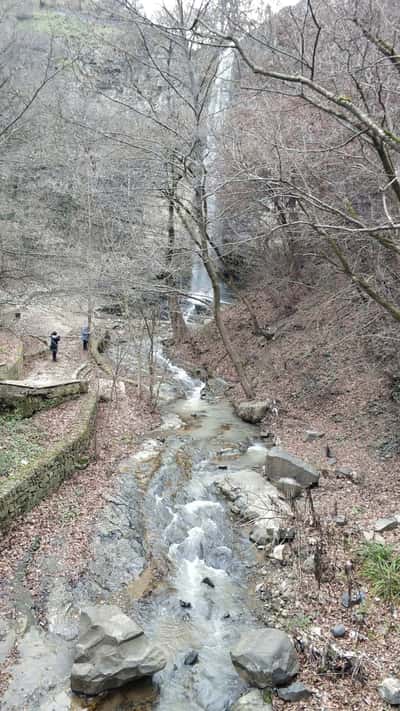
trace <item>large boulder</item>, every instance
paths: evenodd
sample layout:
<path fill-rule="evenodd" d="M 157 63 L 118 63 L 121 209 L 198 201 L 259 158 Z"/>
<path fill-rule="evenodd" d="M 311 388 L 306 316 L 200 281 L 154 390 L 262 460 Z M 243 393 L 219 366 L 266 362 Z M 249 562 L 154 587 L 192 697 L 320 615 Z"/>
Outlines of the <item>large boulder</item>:
<path fill-rule="evenodd" d="M 79 637 L 76 648 L 76 653 L 71 675 L 71 687 L 73 691 L 90 695 L 95 695 L 107 690 L 117 688 L 139 678 L 149 676 L 165 667 L 166 660 L 162 652 L 148 640 L 139 626 L 122 612 L 118 607 L 109 605 L 87 607 L 81 612 Z"/>
<path fill-rule="evenodd" d="M 272 408 L 273 404 L 272 400 L 249 400 L 247 401 L 243 401 L 234 404 L 234 408 L 237 415 L 243 420 L 250 423 L 255 424 L 261 421 L 267 412 Z"/>
<path fill-rule="evenodd" d="M 299 458 L 277 447 L 273 447 L 267 452 L 266 459 L 266 475 L 269 480 L 274 483 L 280 480 L 289 478 L 295 480 L 298 484 L 304 488 L 318 485 L 320 474 L 316 469 Z"/>
<path fill-rule="evenodd" d="M 231 652 L 232 661 L 241 676 L 249 683 L 260 688 L 271 688 L 288 684 L 295 677 L 299 670 L 298 660 L 294 646 L 289 636 L 281 630 L 270 628 L 252 630 L 245 632 Z"/>
<path fill-rule="evenodd" d="M 271 703 L 263 701 L 263 696 L 261 690 L 255 689 L 250 691 L 238 699 L 238 701 L 232 706 L 230 711 L 272 711 L 272 707 Z"/>

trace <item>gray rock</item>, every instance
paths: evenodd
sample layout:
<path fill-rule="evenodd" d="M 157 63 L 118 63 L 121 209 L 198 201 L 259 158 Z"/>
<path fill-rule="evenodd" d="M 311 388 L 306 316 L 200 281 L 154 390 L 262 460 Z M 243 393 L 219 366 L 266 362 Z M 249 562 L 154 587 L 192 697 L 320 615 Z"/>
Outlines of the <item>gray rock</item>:
<path fill-rule="evenodd" d="M 312 696 L 312 692 L 308 689 L 300 682 L 294 682 L 286 687 L 280 688 L 276 691 L 278 695 L 282 700 L 290 702 L 294 702 L 306 699 Z"/>
<path fill-rule="evenodd" d="M 272 400 L 253 400 L 243 401 L 234 404 L 234 408 L 237 415 L 243 420 L 250 423 L 255 424 L 261 421 L 267 412 L 272 408 L 273 404 Z"/>
<path fill-rule="evenodd" d="M 231 707 L 230 711 L 271 711 L 274 709 L 270 703 L 263 700 L 263 695 L 261 691 L 257 689 L 254 689 L 240 697 L 238 701 Z"/>
<path fill-rule="evenodd" d="M 249 535 L 250 540 L 259 545 L 264 545 L 273 541 L 278 543 L 280 539 L 279 528 L 279 524 L 275 518 L 268 520 L 260 520 L 256 522 Z"/>
<path fill-rule="evenodd" d="M 286 633 L 281 630 L 270 628 L 251 630 L 243 633 L 239 641 L 231 651 L 231 658 L 238 672 L 247 682 L 260 688 L 281 686 L 290 683 L 300 669 L 295 649 L 291 639 Z"/>
<path fill-rule="evenodd" d="M 314 441 L 320 439 L 325 436 L 325 433 L 314 430 L 306 430 L 305 434 L 304 439 L 305 442 L 309 442 Z"/>
<path fill-rule="evenodd" d="M 341 466 L 343 467 L 338 467 L 335 471 L 335 475 L 339 478 L 344 478 L 351 479 L 352 473 L 353 471 L 351 467 L 345 466 Z"/>
<path fill-rule="evenodd" d="M 297 498 L 302 494 L 303 488 L 294 478 L 288 477 L 278 479 L 275 483 L 276 488 L 282 493 L 284 497 L 290 500 Z"/>
<path fill-rule="evenodd" d="M 263 546 L 269 543 L 273 543 L 277 545 L 281 542 L 293 540 L 295 533 L 295 528 L 285 528 L 281 526 L 282 522 L 276 518 L 264 519 L 266 520 L 261 519 L 256 522 L 249 535 L 250 540 L 257 544 Z"/>
<path fill-rule="evenodd" d="M 336 638 L 342 638 L 344 637 L 346 633 L 346 629 L 344 625 L 343 624 L 339 624 L 334 626 L 331 630 L 332 635 Z"/>
<path fill-rule="evenodd" d="M 392 530 L 397 527 L 398 527 L 399 523 L 396 517 L 392 517 L 382 518 L 376 521 L 374 525 L 374 532 L 381 533 L 387 531 Z"/>
<path fill-rule="evenodd" d="M 281 479 L 288 478 L 294 479 L 301 487 L 306 488 L 318 485 L 320 474 L 316 469 L 299 458 L 277 447 L 273 447 L 268 452 L 266 458 L 266 476 L 271 482 L 275 483 Z"/>
<path fill-rule="evenodd" d="M 346 525 L 347 521 L 347 519 L 345 515 L 338 515 L 334 518 L 334 522 L 336 526 L 342 527 Z"/>
<path fill-rule="evenodd" d="M 186 656 L 185 655 L 184 664 L 188 666 L 192 666 L 196 664 L 198 661 L 198 656 L 199 658 L 198 652 L 194 651 L 196 650 L 191 650 Z"/>
<path fill-rule="evenodd" d="M 272 554 L 272 557 L 276 560 L 283 562 L 288 560 L 290 557 L 290 547 L 287 543 L 283 543 L 274 547 Z"/>
<path fill-rule="evenodd" d="M 360 484 L 364 482 L 365 477 L 348 466 L 342 466 L 335 469 L 335 475 L 338 477 L 336 478 L 347 479 L 355 484 Z"/>
<path fill-rule="evenodd" d="M 386 701 L 392 705 L 400 705 L 400 680 L 396 677 L 386 677 L 378 687 L 379 696 Z"/>
<path fill-rule="evenodd" d="M 341 599 L 343 607 L 348 608 L 357 605 L 361 604 L 365 599 L 365 593 L 361 591 L 352 593 L 351 599 L 350 600 L 348 592 L 343 593 Z"/>
<path fill-rule="evenodd" d="M 150 675 L 164 668 L 166 660 L 162 652 L 148 640 L 140 627 L 117 607 L 110 605 L 90 606 L 81 611 L 80 632 L 74 662 L 71 673 L 71 687 L 73 691 L 90 695 L 95 695 L 107 690 L 120 687 L 133 680 Z"/>

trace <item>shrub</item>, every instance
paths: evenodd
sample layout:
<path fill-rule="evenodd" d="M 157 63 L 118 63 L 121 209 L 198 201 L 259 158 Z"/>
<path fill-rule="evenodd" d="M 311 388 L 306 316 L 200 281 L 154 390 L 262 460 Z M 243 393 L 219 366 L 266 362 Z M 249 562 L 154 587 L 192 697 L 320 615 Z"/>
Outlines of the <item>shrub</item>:
<path fill-rule="evenodd" d="M 364 544 L 361 550 L 362 566 L 361 571 L 363 576 L 370 582 L 372 593 L 387 602 L 392 603 L 396 602 L 400 600 L 400 555 L 398 555 L 392 546 L 384 544 L 372 543 Z"/>

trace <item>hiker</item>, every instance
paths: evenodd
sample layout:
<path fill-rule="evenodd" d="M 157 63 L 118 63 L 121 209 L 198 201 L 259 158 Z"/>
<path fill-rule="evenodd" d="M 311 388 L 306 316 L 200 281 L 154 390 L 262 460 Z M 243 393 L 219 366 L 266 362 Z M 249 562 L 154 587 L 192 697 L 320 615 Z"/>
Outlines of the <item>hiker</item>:
<path fill-rule="evenodd" d="M 81 338 L 83 346 L 83 350 L 86 351 L 88 350 L 88 345 L 90 334 L 89 328 L 87 325 L 83 327 L 81 331 Z"/>
<path fill-rule="evenodd" d="M 57 358 L 58 344 L 60 340 L 60 336 L 58 335 L 56 331 L 53 331 L 50 336 L 50 350 L 52 353 L 52 360 L 56 362 Z"/>

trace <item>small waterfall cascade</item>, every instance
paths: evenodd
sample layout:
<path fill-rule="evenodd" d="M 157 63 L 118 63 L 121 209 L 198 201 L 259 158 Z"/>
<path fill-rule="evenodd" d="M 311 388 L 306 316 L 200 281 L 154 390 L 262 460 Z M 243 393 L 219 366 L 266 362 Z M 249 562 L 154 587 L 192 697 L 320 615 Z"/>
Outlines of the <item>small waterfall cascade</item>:
<path fill-rule="evenodd" d="M 223 124 L 224 111 L 229 104 L 231 93 L 230 85 L 234 63 L 234 52 L 233 48 L 227 48 L 221 54 L 219 61 L 217 73 L 211 93 L 208 116 L 208 130 L 207 141 L 208 153 L 206 159 L 206 166 L 208 171 L 211 176 L 214 164 L 217 158 L 216 132 Z M 187 314 L 188 320 L 196 309 L 196 303 L 212 302 L 212 286 L 208 275 L 200 257 L 194 256 L 192 266 L 191 285 L 190 289 L 191 297 Z M 216 214 L 217 202 L 215 188 L 211 180 L 208 186 L 208 209 L 209 231 L 214 242 L 218 244 L 218 226 L 216 222 Z M 222 285 L 222 301 L 230 301 L 229 295 L 226 286 Z"/>

